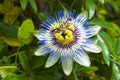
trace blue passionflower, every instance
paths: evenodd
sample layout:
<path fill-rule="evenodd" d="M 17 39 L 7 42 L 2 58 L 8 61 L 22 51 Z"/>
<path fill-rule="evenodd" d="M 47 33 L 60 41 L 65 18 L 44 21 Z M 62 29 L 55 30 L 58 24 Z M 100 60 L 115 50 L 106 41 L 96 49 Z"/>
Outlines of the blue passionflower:
<path fill-rule="evenodd" d="M 93 26 L 88 23 L 87 22 L 87 16 L 84 14 L 77 14 L 77 13 L 73 11 L 74 12 L 64 11 L 59 11 L 56 17 L 56 19 L 50 16 L 49 19 L 43 22 L 42 22 L 41 26 L 43 27 L 39 30 L 39 32 L 35 34 L 39 41 L 39 48 L 35 51 L 35 55 L 38 56 L 49 54 L 48 60 L 47 61 L 45 67 L 50 67 L 56 63 L 59 59 L 61 61 L 63 70 L 66 75 L 69 75 L 71 72 L 73 67 L 73 63 L 74 61 L 81 65 L 86 66 L 90 66 L 90 60 L 87 53 L 85 52 L 90 52 L 97 53 L 101 52 L 101 48 L 95 42 L 90 39 L 91 37 L 96 35 L 99 31 L 101 28 L 101 27 L 96 25 L 94 26 Z"/>

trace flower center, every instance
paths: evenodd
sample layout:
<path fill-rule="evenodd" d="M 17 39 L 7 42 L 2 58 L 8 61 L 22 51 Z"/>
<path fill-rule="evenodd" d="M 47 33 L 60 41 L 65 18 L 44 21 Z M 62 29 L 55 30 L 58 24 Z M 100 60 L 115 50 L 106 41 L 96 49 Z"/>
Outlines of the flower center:
<path fill-rule="evenodd" d="M 55 27 L 54 25 L 55 32 L 54 30 L 54 35 L 56 39 L 60 44 L 65 45 L 66 45 L 70 43 L 74 40 L 75 36 L 73 32 L 75 30 L 73 25 L 72 25 L 68 23 L 62 22 L 59 24 L 56 23 Z"/>

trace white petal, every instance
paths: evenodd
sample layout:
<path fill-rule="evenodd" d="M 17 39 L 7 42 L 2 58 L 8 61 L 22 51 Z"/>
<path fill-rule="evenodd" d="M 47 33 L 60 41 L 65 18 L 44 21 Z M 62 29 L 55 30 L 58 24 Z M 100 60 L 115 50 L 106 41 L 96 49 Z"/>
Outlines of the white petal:
<path fill-rule="evenodd" d="M 44 35 L 45 34 L 36 33 L 38 34 L 34 34 L 37 39 L 39 40 L 43 39 Z"/>
<path fill-rule="evenodd" d="M 89 18 L 90 20 L 93 16 L 95 12 L 95 10 L 90 9 L 89 14 Z"/>
<path fill-rule="evenodd" d="M 56 63 L 60 57 L 60 55 L 55 53 L 56 54 L 52 53 L 51 53 L 47 60 L 45 67 L 48 67 L 46 68 L 50 67 Z"/>
<path fill-rule="evenodd" d="M 45 48 L 44 46 L 40 46 L 35 52 L 35 55 L 38 56 L 44 55 L 50 52 L 50 49 Z"/>
<path fill-rule="evenodd" d="M 88 67 L 89 65 L 90 67 L 90 60 L 88 55 L 86 55 L 88 54 L 82 51 L 78 52 L 78 50 L 76 54 L 75 52 L 74 59 L 78 64 Z"/>
<path fill-rule="evenodd" d="M 35 34 L 33 35 L 39 40 L 45 40 L 49 39 L 50 36 L 49 31 L 46 30 L 46 32 L 44 29 L 40 29 L 39 32 L 38 32 Z"/>
<path fill-rule="evenodd" d="M 87 19 L 87 15 L 82 13 L 78 15 L 76 19 L 78 22 L 84 23 Z"/>
<path fill-rule="evenodd" d="M 83 47 L 85 50 L 91 52 L 96 53 L 100 53 L 102 51 L 101 47 L 100 47 L 96 44 L 86 43 Z"/>
<path fill-rule="evenodd" d="M 64 58 L 63 62 L 62 60 L 62 67 L 65 74 L 68 75 L 72 72 L 73 67 L 73 63 L 72 59 L 65 57 L 67 58 Z"/>
<path fill-rule="evenodd" d="M 88 38 L 93 36 L 97 34 L 98 34 L 98 33 L 101 28 L 100 26 L 91 26 L 90 28 L 86 30 L 86 37 Z"/>

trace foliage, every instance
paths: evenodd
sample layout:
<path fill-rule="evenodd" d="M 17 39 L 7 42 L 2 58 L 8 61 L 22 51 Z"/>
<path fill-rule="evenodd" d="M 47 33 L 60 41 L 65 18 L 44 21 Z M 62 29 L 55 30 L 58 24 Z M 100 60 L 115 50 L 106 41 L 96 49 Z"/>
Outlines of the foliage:
<path fill-rule="evenodd" d="M 120 0 L 0 0 L 0 75 L 2 80 L 120 80 L 120 15 L 119 17 L 120 11 Z M 47 57 L 48 56 L 40 56 L 38 57 L 34 55 L 34 51 L 35 51 L 38 45 L 37 44 L 37 40 L 34 36 L 34 32 L 35 34 L 40 27 L 41 29 L 40 23 L 46 19 L 47 19 L 47 17 L 51 15 L 55 16 L 55 15 L 58 10 L 74 10 L 78 12 L 78 13 L 82 12 L 86 12 L 88 14 L 89 18 L 89 23 L 101 26 L 103 28 L 102 29 L 99 33 L 96 38 L 95 38 L 102 49 L 102 52 L 98 54 L 89 54 L 90 56 L 91 61 L 92 65 L 89 67 L 84 67 L 79 65 L 75 63 L 73 72 L 70 76 L 65 76 L 59 63 L 55 64 L 53 67 L 49 68 L 44 68 L 45 64 Z"/>

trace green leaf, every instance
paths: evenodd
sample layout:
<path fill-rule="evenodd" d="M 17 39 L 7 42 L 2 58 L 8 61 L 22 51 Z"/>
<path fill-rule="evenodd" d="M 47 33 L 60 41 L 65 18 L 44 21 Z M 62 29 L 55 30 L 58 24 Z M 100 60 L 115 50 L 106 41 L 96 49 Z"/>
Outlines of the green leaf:
<path fill-rule="evenodd" d="M 32 75 L 33 79 L 31 80 L 56 80 L 54 74 L 53 76 L 53 72 L 52 74 L 42 74 L 36 75 Z"/>
<path fill-rule="evenodd" d="M 96 14 L 98 17 L 99 18 L 103 19 L 104 21 L 106 17 L 105 17 L 107 13 L 106 9 L 102 8 L 98 8 L 96 12 Z"/>
<path fill-rule="evenodd" d="M 16 76 L 12 79 L 15 80 L 32 80 L 28 78 L 31 76 L 27 74 L 20 74 L 18 75 L 14 75 Z"/>
<path fill-rule="evenodd" d="M 23 21 L 23 22 L 20 28 L 19 27 L 18 36 L 19 41 L 23 44 L 28 44 L 32 41 L 34 32 L 34 25 L 32 21 L 33 20 L 26 19 L 28 20 Z"/>
<path fill-rule="evenodd" d="M 11 74 L 8 74 L 5 78 L 1 79 L 4 80 L 11 80 Z"/>
<path fill-rule="evenodd" d="M 120 30 L 119 26 L 115 23 L 114 22 L 110 22 L 111 25 L 113 30 L 117 33 L 117 36 L 113 34 L 115 33 L 112 33 L 112 32 L 108 30 L 107 32 L 113 37 L 115 37 L 119 36 L 120 34 Z"/>
<path fill-rule="evenodd" d="M 42 66 L 43 66 L 46 61 L 45 57 L 38 56 L 34 56 L 36 57 L 33 57 L 31 63 L 32 69 L 38 68 Z"/>
<path fill-rule="evenodd" d="M 89 19 L 91 19 L 95 12 L 95 9 L 94 0 L 85 0 L 86 6 L 88 7 L 89 13 Z"/>
<path fill-rule="evenodd" d="M 25 52 L 20 52 L 18 56 L 19 58 L 19 60 L 24 70 L 28 72 L 31 72 L 31 68 L 30 67 L 29 62 L 25 54 L 23 53 Z"/>
<path fill-rule="evenodd" d="M 20 4 L 23 10 L 25 10 L 27 5 L 27 0 L 20 0 Z"/>
<path fill-rule="evenodd" d="M 17 47 L 22 46 L 24 45 L 20 43 L 17 38 L 4 38 L 5 43 L 6 43 L 10 46 Z"/>
<path fill-rule="evenodd" d="M 101 36 L 105 43 L 107 47 L 111 54 L 110 56 L 112 56 L 117 62 L 118 63 L 120 64 L 120 56 L 118 56 L 116 51 L 116 47 L 115 44 L 116 46 L 115 41 L 110 37 L 112 36 L 108 36 L 110 35 L 105 32 L 101 30 L 99 33 L 100 37 Z"/>
<path fill-rule="evenodd" d="M 118 67 L 114 62 L 112 65 L 112 69 L 113 73 L 112 76 L 112 80 L 120 80 L 120 71 Z"/>
<path fill-rule="evenodd" d="M 79 73 L 80 73 L 88 71 L 97 71 L 99 69 L 97 67 L 93 66 L 88 67 L 84 67 L 79 65 L 75 65 L 75 71 Z"/>
<path fill-rule="evenodd" d="M 0 4 L 0 13 L 4 13 L 3 14 L 5 13 L 3 4 Z"/>
<path fill-rule="evenodd" d="M 45 20 L 49 17 L 47 15 L 42 12 L 38 12 L 40 13 L 37 13 L 38 18 L 41 20 Z"/>
<path fill-rule="evenodd" d="M 1 37 L 0 39 L 0 52 L 1 52 L 4 46 L 4 41 Z"/>
<path fill-rule="evenodd" d="M 110 35 L 105 32 L 101 30 L 99 33 L 101 37 L 102 37 L 106 44 L 108 48 L 111 52 L 112 53 L 114 53 L 116 51 L 112 48 L 115 48 L 115 44 L 113 40 Z"/>
<path fill-rule="evenodd" d="M 104 4 L 106 2 L 103 0 L 99 0 L 100 3 Z"/>
<path fill-rule="evenodd" d="M 36 13 L 37 11 L 37 6 L 35 0 L 28 0 L 28 1 L 30 4 L 32 8 Z"/>
<path fill-rule="evenodd" d="M 115 31 L 117 30 L 114 30 L 113 26 L 109 23 L 106 21 L 99 18 L 95 19 L 94 19 L 90 21 L 91 24 L 98 25 L 112 32 L 114 34 L 112 35 L 118 36 L 119 34 Z"/>
<path fill-rule="evenodd" d="M 112 26 L 107 22 L 106 21 L 99 18 L 95 18 L 97 19 L 92 19 L 90 22 L 91 24 L 98 25 L 106 29 L 111 30 L 113 30 L 111 28 Z"/>
<path fill-rule="evenodd" d="M 118 37 L 117 42 L 117 52 L 120 56 L 120 37 Z"/>
<path fill-rule="evenodd" d="M 50 74 L 43 74 L 45 73 L 40 74 L 36 74 L 30 73 L 32 74 L 24 74 L 16 75 L 13 80 L 55 80 L 55 79 L 54 75 Z"/>
<path fill-rule="evenodd" d="M 17 38 L 17 34 L 18 30 L 17 27 L 11 26 L 6 24 L 2 22 L 0 22 L 0 36 L 3 37 L 10 37 Z"/>
<path fill-rule="evenodd" d="M 106 45 L 100 35 L 97 35 L 98 39 L 98 44 L 102 49 L 103 58 L 105 62 L 109 67 L 110 64 L 110 58 L 108 49 Z"/>
<path fill-rule="evenodd" d="M 14 72 L 15 70 L 16 72 L 17 67 L 15 66 L 4 66 L 0 67 L 0 75 L 4 78 L 8 75 Z"/>
<path fill-rule="evenodd" d="M 5 56 L 3 56 L 3 59 L 4 63 L 9 64 L 10 64 L 11 60 L 9 57 Z"/>
<path fill-rule="evenodd" d="M 5 23 L 12 25 L 14 23 L 18 16 L 20 11 L 20 8 L 15 6 L 10 9 L 9 10 L 9 11 L 5 13 L 4 20 Z"/>
<path fill-rule="evenodd" d="M 118 3 L 119 0 L 116 1 L 112 0 L 106 0 L 109 2 L 116 12 L 119 12 L 120 11 L 119 6 L 119 1 Z"/>
<path fill-rule="evenodd" d="M 12 0 L 4 0 L 4 8 L 5 12 L 9 12 L 9 11 L 12 6 Z"/>

